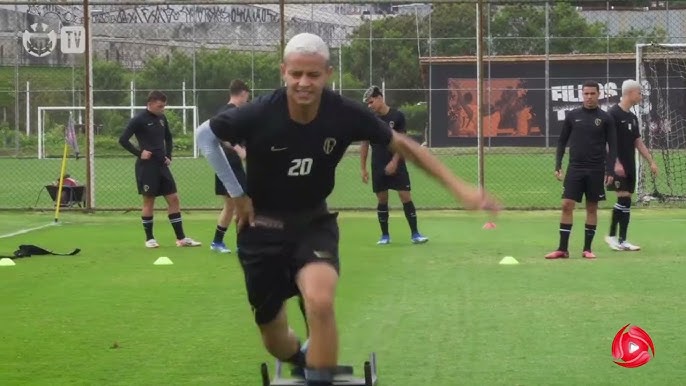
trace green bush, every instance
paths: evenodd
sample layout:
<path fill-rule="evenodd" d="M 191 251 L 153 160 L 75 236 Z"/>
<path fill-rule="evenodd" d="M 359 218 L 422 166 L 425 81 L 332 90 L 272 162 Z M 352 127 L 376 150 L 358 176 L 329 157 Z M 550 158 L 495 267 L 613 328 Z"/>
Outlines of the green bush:
<path fill-rule="evenodd" d="M 399 110 L 405 114 L 406 120 L 406 129 L 409 135 L 416 136 L 423 136 L 425 131 L 426 124 L 428 123 L 428 109 L 426 104 L 406 104 L 399 107 Z"/>

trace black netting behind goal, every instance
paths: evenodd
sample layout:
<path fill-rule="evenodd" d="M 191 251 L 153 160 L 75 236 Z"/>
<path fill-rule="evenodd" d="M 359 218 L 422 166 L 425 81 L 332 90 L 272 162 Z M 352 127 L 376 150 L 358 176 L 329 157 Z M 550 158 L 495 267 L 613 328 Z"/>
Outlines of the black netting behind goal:
<path fill-rule="evenodd" d="M 641 48 L 639 69 L 644 91 L 644 99 L 640 113 L 643 139 L 660 169 L 658 177 L 652 176 L 649 165 L 641 159 L 637 187 L 638 199 L 642 201 L 677 201 L 686 202 L 686 47 L 652 45 Z"/>

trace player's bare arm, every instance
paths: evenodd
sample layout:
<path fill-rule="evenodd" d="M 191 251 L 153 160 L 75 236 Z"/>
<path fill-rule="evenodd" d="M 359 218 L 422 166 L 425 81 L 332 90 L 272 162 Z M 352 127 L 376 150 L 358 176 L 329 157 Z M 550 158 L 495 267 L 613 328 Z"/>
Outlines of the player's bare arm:
<path fill-rule="evenodd" d="M 659 171 L 657 165 L 653 159 L 649 151 L 640 137 L 635 140 L 635 146 L 636 148 L 644 159 L 649 162 L 650 166 L 651 172 L 654 176 L 657 176 Z"/>
<path fill-rule="evenodd" d="M 426 149 L 405 135 L 393 131 L 390 146 L 391 150 L 398 153 L 406 159 L 414 163 L 440 182 L 468 209 L 482 209 L 496 211 L 500 209 L 500 204 L 486 193 L 467 183 L 453 174 L 452 171 L 448 168 Z"/>
<path fill-rule="evenodd" d="M 400 159 L 400 155 L 396 152 L 393 156 L 391 160 L 386 166 L 384 170 L 385 170 L 386 175 L 392 175 L 396 173 L 398 165 L 398 163 Z"/>
<path fill-rule="evenodd" d="M 564 173 L 562 170 L 562 162 L 567 144 L 569 140 L 571 133 L 572 127 L 571 120 L 568 114 L 565 118 L 558 142 L 557 146 L 556 155 L 555 177 L 560 181 L 562 181 L 564 177 Z"/>
<path fill-rule="evenodd" d="M 614 169 L 615 164 L 618 159 L 617 154 L 617 133 L 616 126 L 614 121 L 611 117 L 606 123 L 605 126 L 607 142 L 608 156 L 609 162 L 606 162 L 606 167 L 605 180 L 604 182 L 606 186 L 612 184 L 614 177 Z"/>
<path fill-rule="evenodd" d="M 362 181 L 364 184 L 368 183 L 369 177 L 367 169 L 367 161 L 369 150 L 369 141 L 363 141 L 360 146 L 361 171 Z"/>

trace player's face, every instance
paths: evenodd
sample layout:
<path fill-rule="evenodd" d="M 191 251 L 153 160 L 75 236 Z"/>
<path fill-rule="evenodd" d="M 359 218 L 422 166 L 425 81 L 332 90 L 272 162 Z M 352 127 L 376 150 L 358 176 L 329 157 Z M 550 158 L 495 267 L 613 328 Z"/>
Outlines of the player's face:
<path fill-rule="evenodd" d="M 148 102 L 147 107 L 148 110 L 152 113 L 156 115 L 161 115 L 165 112 L 166 102 L 160 101 L 150 101 L 152 102 Z"/>
<path fill-rule="evenodd" d="M 239 106 L 246 104 L 249 100 L 250 94 L 248 91 L 241 91 L 241 93 L 236 97 Z"/>
<path fill-rule="evenodd" d="M 327 82 L 332 73 L 333 69 L 321 55 L 303 54 L 295 53 L 287 56 L 281 66 L 282 77 L 286 83 L 287 92 L 290 99 L 299 105 L 310 105 L 318 101 Z"/>
<path fill-rule="evenodd" d="M 632 105 L 636 105 L 640 103 L 642 98 L 642 96 L 641 89 L 637 88 L 626 91 L 628 92 L 627 93 L 627 97 L 629 101 L 630 101 Z"/>
<path fill-rule="evenodd" d="M 375 97 L 371 97 L 366 100 L 368 107 L 373 111 L 377 113 L 379 113 L 383 104 L 382 98 L 379 96 Z"/>
<path fill-rule="evenodd" d="M 582 89 L 583 97 L 583 103 L 584 107 L 591 109 L 596 108 L 598 105 L 599 94 L 598 90 L 594 87 L 585 87 Z"/>

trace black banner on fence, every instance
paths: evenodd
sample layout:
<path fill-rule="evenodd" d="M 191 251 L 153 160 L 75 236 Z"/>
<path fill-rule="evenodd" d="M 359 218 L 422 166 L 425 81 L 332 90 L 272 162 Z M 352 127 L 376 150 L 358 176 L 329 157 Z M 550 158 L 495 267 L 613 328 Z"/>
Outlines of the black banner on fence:
<path fill-rule="evenodd" d="M 481 111 L 477 111 L 477 89 L 476 66 L 473 58 L 454 58 L 424 59 L 422 64 L 424 78 L 427 83 L 431 78 L 431 127 L 430 138 L 432 147 L 472 147 L 477 145 L 477 114 L 482 113 L 485 141 L 485 146 L 519 146 L 528 147 L 555 146 L 567 111 L 582 106 L 581 85 L 587 80 L 597 81 L 601 88 L 600 100 L 601 108 L 606 109 L 620 101 L 622 81 L 636 78 L 636 66 L 634 57 L 629 55 L 619 55 L 608 60 L 599 56 L 575 55 L 551 57 L 549 64 L 549 90 L 546 91 L 544 58 L 535 56 L 523 57 L 503 57 L 484 62 L 484 102 Z M 546 98 L 549 98 L 547 120 L 550 133 L 546 132 Z M 675 77 L 682 84 L 677 88 L 683 90 L 683 79 Z M 670 88 L 677 89 L 673 83 Z"/>

